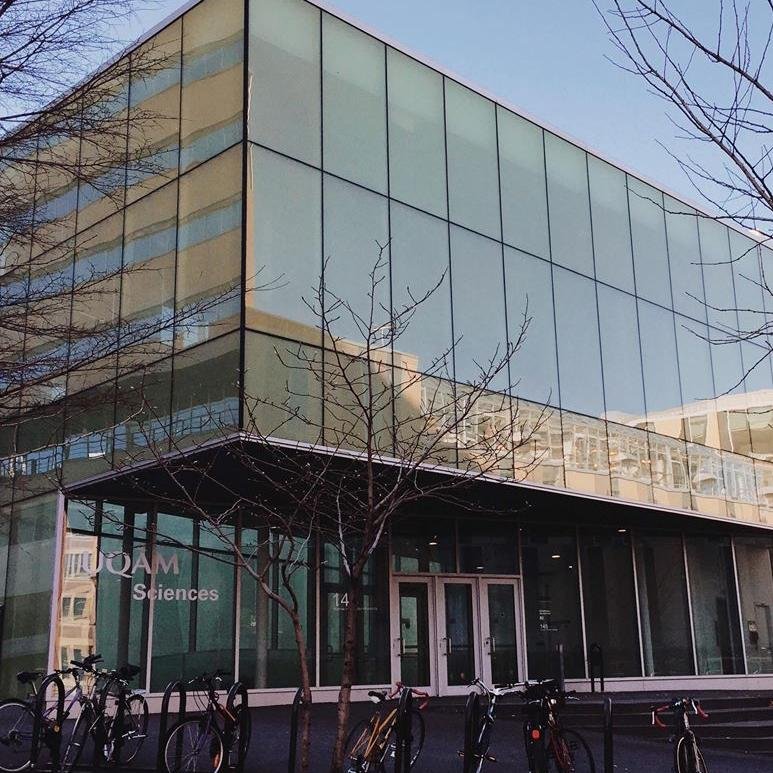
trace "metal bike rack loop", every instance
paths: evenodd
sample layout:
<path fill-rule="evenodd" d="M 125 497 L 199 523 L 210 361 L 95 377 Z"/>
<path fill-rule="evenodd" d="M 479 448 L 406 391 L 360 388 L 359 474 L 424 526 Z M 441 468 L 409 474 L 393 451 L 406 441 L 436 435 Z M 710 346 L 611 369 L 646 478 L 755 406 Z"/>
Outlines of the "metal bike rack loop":
<path fill-rule="evenodd" d="M 603 694 L 605 690 L 605 668 L 603 648 L 599 643 L 592 643 L 589 649 L 588 656 L 589 673 L 592 693 L 596 693 L 596 679 L 598 679 L 600 684 L 600 690 Z"/>
<path fill-rule="evenodd" d="M 304 702 L 303 697 L 303 688 L 299 687 L 296 692 L 291 707 L 291 713 L 290 734 L 288 760 L 288 773 L 295 773 L 296 767 L 298 726 L 300 709 Z"/>
<path fill-rule="evenodd" d="M 410 769 L 412 737 L 411 726 L 412 692 L 409 687 L 404 687 L 401 691 L 398 708 L 394 773 L 409 773 Z"/>
<path fill-rule="evenodd" d="M 226 709 L 232 716 L 234 713 L 234 707 L 237 697 L 240 698 L 240 705 L 243 711 L 249 711 L 248 694 L 247 690 L 242 682 L 235 682 L 228 691 L 226 702 Z M 250 738 L 245 740 L 241 732 L 239 738 L 241 744 L 246 744 L 243 750 L 239 755 L 240 760 L 237 765 L 229 768 L 231 770 L 242 771 L 249 747 Z M 228 741 L 231 745 L 233 739 L 229 737 Z"/>
<path fill-rule="evenodd" d="M 64 703 L 65 689 L 62 680 L 58 674 L 50 674 L 42 682 L 36 696 L 34 712 L 32 743 L 30 757 L 30 766 L 33 771 L 37 767 L 42 739 L 51 753 L 51 773 L 58 773 L 61 765 L 61 749 L 62 725 L 64 718 Z M 46 709 L 46 697 L 48 690 L 53 685 L 56 690 L 56 709 L 55 718 L 51 726 L 45 726 L 44 721 L 44 716 Z M 45 738 L 40 739 L 43 733 Z"/>
<path fill-rule="evenodd" d="M 178 680 L 169 683 L 164 691 L 161 704 L 161 709 L 159 717 L 158 745 L 156 770 L 164 770 L 164 747 L 169 724 L 168 720 L 169 710 L 169 705 L 173 694 L 177 692 L 179 696 L 177 718 L 178 722 L 183 720 L 186 715 L 187 693 L 185 684 L 182 681 Z"/>
<path fill-rule="evenodd" d="M 611 698 L 605 698 L 603 706 L 603 726 L 604 748 L 604 773 L 614 773 L 613 733 L 613 708 Z"/>

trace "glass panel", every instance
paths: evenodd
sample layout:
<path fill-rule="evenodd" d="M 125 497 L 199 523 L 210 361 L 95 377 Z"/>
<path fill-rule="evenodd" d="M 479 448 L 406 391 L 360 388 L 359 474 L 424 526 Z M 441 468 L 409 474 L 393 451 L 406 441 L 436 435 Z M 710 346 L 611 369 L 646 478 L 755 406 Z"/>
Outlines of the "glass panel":
<path fill-rule="evenodd" d="M 390 243 L 392 278 L 393 306 L 397 315 L 404 309 L 413 309 L 407 315 L 403 331 L 395 343 L 395 365 L 411 371 L 428 371 L 449 376 L 452 369 L 452 339 L 448 232 L 447 223 L 391 201 L 391 239 Z"/>
<path fill-rule="evenodd" d="M 245 429 L 256 432 L 263 437 L 277 437 L 314 443 L 320 440 L 322 418 L 321 385 L 317 377 L 322 374 L 321 350 L 248 331 L 246 335 L 245 371 L 244 378 L 245 402 Z"/>
<path fill-rule="evenodd" d="M 546 404 L 558 405 L 559 398 L 551 269 L 549 264 L 518 251 L 506 247 L 504 257 L 508 331 L 510 346 L 516 346 L 520 339 L 520 346 L 510 365 L 510 377 L 516 396 Z"/>
<path fill-rule="evenodd" d="M 541 128 L 513 113 L 498 106 L 497 107 L 503 227 L 504 241 L 527 252 L 549 259 L 550 255 L 544 157 L 543 132 Z"/>
<path fill-rule="evenodd" d="M 630 292 L 634 292 L 634 278 L 629 217 L 626 193 L 626 176 L 621 170 L 589 154 L 588 165 L 593 231 L 596 277 L 601 281 Z"/>
<path fill-rule="evenodd" d="M 457 227 L 451 227 L 452 286 L 457 290 L 453 292 L 456 380 L 470 383 L 479 378 L 482 368 L 490 370 L 489 361 L 500 362 L 506 351 L 506 333 L 503 285 L 502 251 L 500 244 Z M 506 389 L 508 382 L 507 366 L 488 383 L 494 389 Z"/>
<path fill-rule="evenodd" d="M 689 572 L 693 623 L 695 632 L 699 674 L 732 674 L 743 673 L 744 667 L 740 636 L 737 598 L 731 545 L 728 538 L 692 536 L 685 537 Z"/>
<path fill-rule="evenodd" d="M 443 88 L 442 75 L 389 47 L 387 51 L 389 131 L 390 195 L 432 213 L 442 216 L 447 214 Z"/>
<path fill-rule="evenodd" d="M 730 242 L 730 254 L 732 262 L 735 294 L 740 328 L 745 331 L 758 331 L 763 326 L 765 319 L 764 291 L 761 285 L 762 269 L 761 254 L 756 242 L 731 228 L 728 230 Z"/>
<path fill-rule="evenodd" d="M 599 285 L 597 289 L 598 293 L 599 313 L 606 410 L 606 416 L 613 420 L 627 423 L 641 420 L 645 412 L 642 376 L 642 363 L 639 342 L 639 331 L 636 301 L 633 296 Z"/>
<path fill-rule="evenodd" d="M 773 540 L 766 536 L 759 537 L 739 537 L 734 540 L 742 618 L 741 624 L 749 674 L 773 673 Z"/>
<path fill-rule="evenodd" d="M 594 643 L 603 647 L 606 677 L 620 677 L 641 676 L 641 670 L 633 566 L 633 556 L 629 532 L 623 528 L 615 530 L 582 530 L 580 534 L 584 608 L 588 651 Z"/>
<path fill-rule="evenodd" d="M 493 684 L 512 684 L 518 681 L 516 624 L 515 615 L 515 590 L 514 585 L 488 584 L 487 589 L 488 601 L 489 649 L 491 660 L 491 678 Z"/>
<path fill-rule="evenodd" d="M 322 266 L 321 235 L 321 179 L 318 171 L 251 145 L 252 188 L 250 202 L 253 246 L 247 268 L 247 326 L 256 329 L 320 345 L 319 319 L 306 304 L 315 305 Z"/>
<path fill-rule="evenodd" d="M 688 465 L 686 444 L 682 441 L 654 433 L 648 433 L 652 473 L 653 494 L 655 503 L 681 509 L 690 509 L 691 505 L 690 492 L 690 479 L 688 473 Z"/>
<path fill-rule="evenodd" d="M 208 437 L 222 437 L 238 426 L 239 344 L 238 335 L 233 334 L 175 356 L 172 402 L 172 436 L 175 443 L 200 441 Z"/>
<path fill-rule="evenodd" d="M 445 607 L 445 621 L 447 685 L 452 686 L 461 686 L 468 685 L 476 673 L 475 660 L 475 649 L 473 627 L 472 584 L 444 583 Z"/>
<path fill-rule="evenodd" d="M 683 549 L 681 537 L 677 536 L 637 534 L 635 542 L 636 564 L 645 672 L 645 676 L 689 675 L 694 672 Z"/>
<path fill-rule="evenodd" d="M 388 252 L 379 255 L 379 245 L 388 245 L 388 222 L 387 199 L 327 175 L 324 179 L 324 234 L 323 254 L 328 262 L 325 269 L 325 283 L 327 291 L 334 294 L 348 304 L 364 320 L 369 319 L 371 282 L 370 275 L 378 261 L 381 265 L 376 276 L 386 276 L 388 269 Z M 362 334 L 349 312 L 342 309 L 337 320 L 331 320 L 333 333 L 349 339 L 357 346 L 363 345 Z M 387 310 L 390 306 L 388 283 L 382 281 L 377 289 L 376 304 L 382 304 Z M 388 322 L 378 305 L 375 309 L 377 322 Z"/>
<path fill-rule="evenodd" d="M 460 572 L 465 573 L 498 574 L 518 574 L 518 558 L 517 528 L 514 523 L 476 520 L 461 520 L 458 524 Z"/>
<path fill-rule="evenodd" d="M 523 567 L 526 631 L 529 678 L 534 679 L 558 676 L 558 645 L 563 644 L 566 678 L 575 678 L 585 676 L 576 545 L 575 537 L 571 533 L 532 526 L 525 530 L 523 542 Z"/>
<path fill-rule="evenodd" d="M 706 309 L 709 325 L 735 331 L 738 327 L 737 308 L 733 285 L 733 272 L 731 263 L 727 227 L 710 218 L 699 218 L 700 242 L 706 300 Z"/>
<path fill-rule="evenodd" d="M 110 381 L 106 385 L 94 388 L 69 397 L 65 416 L 63 462 L 63 478 L 67 481 L 81 480 L 89 476 L 108 471 L 112 460 L 115 392 L 114 382 Z"/>
<path fill-rule="evenodd" d="M 493 103 L 461 85 L 445 79 L 448 170 L 449 214 L 452 221 L 498 239 L 501 233 L 500 221 L 495 114 Z"/>
<path fill-rule="evenodd" d="M 400 642 L 400 679 L 406 684 L 419 686 L 431 684 L 430 667 L 428 586 L 424 583 L 399 583 Z"/>
<path fill-rule="evenodd" d="M 177 184 L 174 182 L 127 208 L 125 214 L 124 258 L 121 293 L 121 347 L 119 364 L 121 368 L 136 366 L 171 354 L 174 334 L 174 298 L 177 198 Z"/>
<path fill-rule="evenodd" d="M 562 411 L 563 445 L 566 487 L 605 496 L 610 495 L 609 458 L 606 421 Z"/>
<path fill-rule="evenodd" d="M 262 590 L 253 572 L 259 572 L 270 556 L 277 556 L 268 572 L 267 581 L 273 592 L 292 604 L 296 604 L 306 637 L 310 671 L 314 682 L 315 572 L 309 570 L 314 551 L 303 538 L 294 546 L 289 543 L 280 546 L 275 536 L 269 536 L 265 530 L 243 529 L 241 535 L 242 549 L 252 571 L 241 568 L 239 678 L 248 689 L 294 687 L 300 681 L 300 664 L 294 628 L 289 614 Z M 281 580 L 282 571 L 287 573 L 288 582 Z"/>
<path fill-rule="evenodd" d="M 722 455 L 720 451 L 705 446 L 692 443 L 687 443 L 693 509 L 712 515 L 725 516 L 727 512 L 726 503 L 724 495 L 725 488 Z"/>
<path fill-rule="evenodd" d="M 561 268 L 554 266 L 555 306 L 562 408 L 596 416 L 604 415 L 604 406 L 595 291 L 593 282 Z"/>
<path fill-rule="evenodd" d="M 362 591 L 357 618 L 358 631 L 355 664 L 354 684 L 382 684 L 389 681 L 389 599 L 386 554 L 379 552 L 369 559 L 363 576 Z M 343 639 L 346 610 L 350 601 L 340 555 L 332 545 L 326 544 L 323 549 L 322 583 L 320 596 L 321 654 L 320 671 L 321 685 L 340 685 L 343 656 Z"/>
<path fill-rule="evenodd" d="M 185 170 L 210 158 L 242 139 L 243 83 L 243 5 L 236 5 L 226 14 L 218 4 L 200 3 L 183 16 L 183 41 L 181 123 L 181 168 Z"/>
<path fill-rule="evenodd" d="M 717 446 L 716 405 L 713 399 L 714 391 L 710 345 L 708 341 L 708 327 L 676 314 L 676 334 L 679 360 L 685 436 L 691 441 Z"/>
<path fill-rule="evenodd" d="M 251 0 L 249 9 L 250 42 L 249 61 L 250 94 L 249 109 L 249 135 L 251 139 L 312 164 L 320 166 L 320 10 L 302 0 Z"/>
<path fill-rule="evenodd" d="M 610 462 L 611 494 L 616 497 L 632 501 L 651 502 L 653 498 L 652 489 L 652 478 L 650 466 L 650 454 L 647 432 L 641 429 L 622 425 L 607 421 L 607 432 Z"/>
<path fill-rule="evenodd" d="M 57 497 L 49 495 L 15 505 L 10 527 L 10 539 L 7 562 L 7 581 L 3 614 L 0 669 L 0 695 L 26 697 L 28 688 L 19 684 L 15 677 L 18 671 L 47 667 L 52 596 Z"/>
<path fill-rule="evenodd" d="M 129 146 L 127 184 L 127 204 L 159 187 L 178 174 L 180 117 L 181 39 L 182 23 L 177 21 L 157 33 L 133 55 L 133 67 L 129 98 Z"/>
<path fill-rule="evenodd" d="M 748 522 L 759 522 L 759 514 L 754 466 L 753 459 L 742 455 L 722 452 L 723 468 L 728 515 Z"/>
<path fill-rule="evenodd" d="M 666 222 L 673 301 L 675 310 L 702 322 L 706 319 L 700 247 L 698 237 L 698 225 L 694 210 L 669 196 L 665 196 Z"/>
<path fill-rule="evenodd" d="M 581 149 L 550 133 L 545 133 L 545 140 L 552 261 L 592 277 L 594 273 L 586 155 Z"/>
<path fill-rule="evenodd" d="M 638 305 L 648 426 L 660 433 L 675 437 L 682 437 L 682 427 L 680 407 L 682 403 L 680 385 L 673 313 L 649 303 L 639 300 Z"/>
<path fill-rule="evenodd" d="M 544 406 L 519 400 L 517 411 L 518 424 L 523 426 L 522 435 L 528 442 L 516 437 L 515 462 L 515 475 L 518 480 L 529 480 L 551 486 L 564 486 L 563 442 L 560 410 L 554 409 L 546 409 Z"/>
<path fill-rule="evenodd" d="M 241 272 L 241 233 L 242 201 L 241 190 L 242 150 L 239 146 L 180 179 L 176 302 L 177 314 L 176 342 L 178 348 L 184 348 L 206 340 L 237 326 L 240 318 L 239 279 Z"/>
<path fill-rule="evenodd" d="M 386 193 L 387 184 L 386 93 L 385 74 L 385 49 L 383 44 L 361 31 L 323 12 L 322 32 L 324 166 L 326 170 L 382 193 Z"/>
<path fill-rule="evenodd" d="M 628 198 L 631 221 L 636 287 L 639 296 L 671 308 L 672 303 L 663 201 L 663 194 L 654 188 L 628 175 Z"/>
<path fill-rule="evenodd" d="M 448 573 L 456 572 L 456 554 L 455 525 L 453 520 L 447 519 L 424 518 L 409 516 L 393 525 L 391 536 L 392 566 L 394 572 L 413 573 L 417 572 Z"/>

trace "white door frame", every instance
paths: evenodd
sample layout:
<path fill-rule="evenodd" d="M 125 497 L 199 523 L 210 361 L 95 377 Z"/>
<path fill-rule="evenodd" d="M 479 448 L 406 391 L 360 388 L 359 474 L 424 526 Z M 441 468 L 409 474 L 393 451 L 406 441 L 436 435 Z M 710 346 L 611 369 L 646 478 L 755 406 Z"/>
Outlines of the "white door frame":
<path fill-rule="evenodd" d="M 521 606 L 520 578 L 495 578 L 481 577 L 479 583 L 480 611 L 480 620 L 482 647 L 482 679 L 490 686 L 493 682 L 491 663 L 492 646 L 496 646 L 491 637 L 488 597 L 488 587 L 495 585 L 511 586 L 513 590 L 513 609 L 515 629 L 516 664 L 516 681 L 522 681 L 525 677 L 525 636 Z"/>

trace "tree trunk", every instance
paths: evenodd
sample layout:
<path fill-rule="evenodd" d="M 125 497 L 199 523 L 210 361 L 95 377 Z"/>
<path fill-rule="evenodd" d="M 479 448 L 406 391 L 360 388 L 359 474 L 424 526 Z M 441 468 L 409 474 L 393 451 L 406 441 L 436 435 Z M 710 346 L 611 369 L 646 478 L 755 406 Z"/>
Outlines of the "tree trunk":
<path fill-rule="evenodd" d="M 304 632 L 299 615 L 295 612 L 291 616 L 293 622 L 296 645 L 299 656 L 301 675 L 301 686 L 303 693 L 303 702 L 300 708 L 301 738 L 301 748 L 300 765 L 301 773 L 308 773 L 310 763 L 310 752 L 311 708 L 312 696 L 307 647 Z"/>
<path fill-rule="evenodd" d="M 331 764 L 331 773 L 340 773 L 343 769 L 344 755 L 350 711 L 351 691 L 355 670 L 355 661 L 357 646 L 357 622 L 361 580 L 359 576 L 350 578 L 349 601 L 346 611 L 344 634 L 343 661 L 337 708 L 337 718 L 336 737 Z"/>

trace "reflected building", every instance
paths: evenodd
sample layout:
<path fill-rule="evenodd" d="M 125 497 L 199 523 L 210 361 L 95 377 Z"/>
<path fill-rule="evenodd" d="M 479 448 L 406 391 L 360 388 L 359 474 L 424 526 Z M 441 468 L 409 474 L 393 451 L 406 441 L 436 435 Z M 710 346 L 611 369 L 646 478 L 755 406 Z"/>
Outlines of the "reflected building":
<path fill-rule="evenodd" d="M 56 666 L 79 654 L 101 651 L 108 665 L 137 662 L 143 687 L 157 694 L 172 679 L 219 667 L 276 702 L 298 682 L 298 657 L 290 620 L 200 522 L 158 498 L 139 501 L 109 487 L 126 465 L 150 461 L 150 446 L 188 455 L 232 432 L 271 429 L 272 439 L 314 451 L 319 433 L 302 420 L 279 421 L 273 406 L 292 397 L 334 439 L 342 432 L 315 382 L 276 354 L 293 349 L 315 363 L 329 361 L 314 300 L 318 276 L 362 313 L 379 243 L 390 279 L 378 301 L 391 311 L 434 288 L 394 347 L 375 350 L 380 391 L 400 395 L 384 407 L 391 426 L 425 416 L 432 428 L 448 426 L 454 390 L 463 390 L 499 345 L 520 343 L 509 374 L 495 383 L 478 416 L 446 437 L 434 461 L 445 466 L 474 462 L 475 447 L 495 438 L 511 410 L 519 416 L 512 450 L 485 486 L 491 514 L 425 502 L 402 514 L 365 571 L 355 694 L 402 678 L 442 695 L 464 694 L 473 675 L 500 682 L 551 675 L 562 644 L 567 678 L 585 687 L 590 646 L 602 645 L 613 689 L 662 689 L 712 676 L 711 687 L 773 688 L 773 374 L 764 350 L 753 340 L 720 342 L 729 330 L 758 328 L 771 307 L 759 281 L 772 253 L 750 235 L 704 216 L 691 205 L 327 8 L 322 0 L 204 0 L 187 6 L 144 38 L 128 55 L 161 54 L 163 66 L 115 85 L 112 109 L 127 117 L 127 146 L 151 148 L 154 163 L 109 170 L 108 187 L 44 173 L 35 183 L 42 259 L 32 285 L 104 277 L 97 302 L 74 293 L 65 314 L 86 341 L 94 329 L 115 331 L 117 344 L 96 367 L 79 367 L 77 346 L 70 346 L 71 373 L 25 395 L 30 402 L 65 400 L 65 412 L 27 415 L 12 436 L 0 436 L 3 520 L 0 524 L 0 693 L 13 693 L 16 670 Z M 335 686 L 341 673 L 346 586 L 337 551 L 319 540 L 279 562 L 303 566 L 293 577 L 317 689 Z M 227 526 L 256 563 L 273 538 L 264 525 L 241 514 Z M 361 331 L 342 315 L 332 330 L 353 363 L 364 354 Z M 91 137 L 33 152 L 77 159 L 96 151 Z M 145 340 L 136 334 L 153 321 L 175 320 L 192 307 L 196 316 Z M 57 351 L 67 341 L 27 340 L 28 357 Z M 67 500 L 51 492 L 55 473 L 79 496 Z M 432 368 L 448 352 L 447 370 Z"/>

